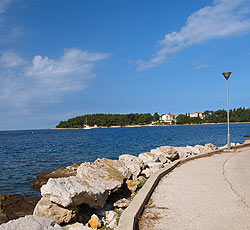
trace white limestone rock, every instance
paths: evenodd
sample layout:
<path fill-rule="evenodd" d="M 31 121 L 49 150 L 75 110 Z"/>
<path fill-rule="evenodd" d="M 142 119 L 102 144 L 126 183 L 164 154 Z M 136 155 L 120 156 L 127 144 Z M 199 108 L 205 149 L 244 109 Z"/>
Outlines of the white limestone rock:
<path fill-rule="evenodd" d="M 191 154 L 192 156 L 192 150 L 190 148 L 184 147 L 174 147 L 178 153 L 179 157 L 181 158 L 185 158 L 190 156 Z"/>
<path fill-rule="evenodd" d="M 113 204 L 114 207 L 121 208 L 127 208 L 131 202 L 131 201 L 125 198 L 121 199 L 117 201 Z"/>
<path fill-rule="evenodd" d="M 56 204 L 51 202 L 48 198 L 44 197 L 43 196 L 37 204 L 34 210 L 33 215 L 52 219 L 54 221 L 58 224 L 66 224 L 71 222 L 75 220 L 77 217 L 79 211 L 77 207 L 72 207 L 68 209 L 65 208 Z"/>
<path fill-rule="evenodd" d="M 160 155 L 163 153 L 159 148 L 155 149 L 150 150 L 150 153 L 153 153 L 155 155 L 154 160 L 155 162 L 159 160 L 158 157 Z"/>
<path fill-rule="evenodd" d="M 111 223 L 114 219 L 115 221 L 118 217 L 118 214 L 114 211 L 108 211 L 106 214 L 105 219 L 106 223 Z"/>
<path fill-rule="evenodd" d="M 158 155 L 157 155 L 153 152 L 147 152 L 139 154 L 138 158 L 142 160 L 143 161 L 145 165 L 149 162 L 155 162 L 159 161 Z"/>
<path fill-rule="evenodd" d="M 231 143 L 231 147 L 235 147 L 241 145 L 240 143 Z M 227 144 L 225 145 L 217 148 L 219 149 L 223 149 L 227 148 L 228 145 Z"/>
<path fill-rule="evenodd" d="M 218 147 L 211 143 L 207 143 L 209 144 L 205 144 L 205 149 L 209 151 L 210 152 L 214 151 L 218 149 Z"/>
<path fill-rule="evenodd" d="M 141 171 L 144 167 L 144 165 L 143 161 L 139 158 L 135 156 L 127 154 L 125 154 L 120 156 L 119 157 L 119 161 L 122 161 L 124 164 L 129 170 L 132 173 L 133 179 L 136 179 L 139 175 Z"/>
<path fill-rule="evenodd" d="M 189 151 L 190 153 L 191 151 L 191 155 L 197 155 L 201 154 L 201 150 L 199 148 L 192 146 L 186 146 L 186 147 Z"/>
<path fill-rule="evenodd" d="M 163 163 L 159 162 L 151 162 L 147 163 L 147 166 L 154 171 L 156 170 L 160 170 L 158 169 L 163 168 Z"/>
<path fill-rule="evenodd" d="M 46 184 L 42 186 L 41 191 L 42 196 L 49 198 L 50 201 L 58 204 L 64 207 L 75 206 L 82 204 L 87 204 L 91 207 L 96 208 L 101 208 L 104 206 L 109 194 L 109 190 L 105 190 L 102 185 L 98 183 L 97 180 L 95 184 L 93 181 L 85 179 L 79 179 L 81 178 L 70 176 L 72 177 L 54 179 L 50 178 Z"/>
<path fill-rule="evenodd" d="M 205 146 L 201 145 L 195 145 L 194 147 L 200 151 L 200 153 L 203 153 L 204 149 L 205 151 Z"/>
<path fill-rule="evenodd" d="M 112 229 L 116 229 L 118 225 L 117 224 L 117 220 L 115 219 L 113 220 L 109 223 L 108 224 L 107 226 Z"/>
<path fill-rule="evenodd" d="M 93 163 L 85 163 L 81 164 L 77 171 L 77 177 L 81 179 L 82 180 L 87 180 L 94 186 L 100 186 L 109 191 L 109 195 L 112 192 L 117 191 L 122 185 L 125 179 L 127 179 L 131 176 L 131 172 L 125 167 L 124 163 L 118 160 L 111 160 L 104 158 L 102 159 L 98 159 Z"/>
<path fill-rule="evenodd" d="M 171 160 L 169 160 L 165 154 L 160 154 L 162 155 L 158 155 L 160 156 L 158 157 L 160 162 L 164 164 L 167 164 L 171 162 Z"/>
<path fill-rule="evenodd" d="M 126 168 L 122 161 L 114 160 L 104 159 L 98 159 L 93 163 L 88 163 L 88 162 L 81 164 L 77 170 L 77 175 L 74 177 L 60 178 L 54 179 L 50 178 L 46 185 L 42 186 L 41 191 L 42 196 L 49 198 L 50 201 L 58 204 L 64 207 L 75 206 L 82 204 L 87 204 L 91 207 L 99 209 L 104 207 L 109 194 L 118 190 L 123 184 L 125 179 L 128 179 L 131 175 L 130 171 Z"/>
<path fill-rule="evenodd" d="M 178 153 L 174 147 L 170 146 L 162 146 L 156 149 L 158 150 L 166 156 L 169 160 L 174 161 L 172 160 L 177 160 L 179 157 Z"/>
<path fill-rule="evenodd" d="M 1 225 L 0 226 L 0 230 L 63 230 L 60 225 L 54 223 L 54 221 L 50 219 L 42 217 L 37 216 L 27 215 L 27 216 L 19 218 L 20 219 L 12 220 L 10 221 Z"/>

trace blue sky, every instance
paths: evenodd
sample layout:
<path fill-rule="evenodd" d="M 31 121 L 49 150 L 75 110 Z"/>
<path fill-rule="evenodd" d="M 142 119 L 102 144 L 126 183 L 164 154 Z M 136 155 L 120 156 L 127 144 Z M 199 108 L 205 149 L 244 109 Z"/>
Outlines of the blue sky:
<path fill-rule="evenodd" d="M 226 107 L 226 82 L 221 73 L 227 71 L 232 72 L 229 82 L 230 108 L 243 106 L 249 108 L 250 92 L 250 0 L 178 0 L 174 1 L 162 0 L 72 0 L 0 0 L 0 130 L 47 128 L 54 127 L 62 120 L 89 113 L 155 113 L 190 113 L 198 111 L 222 109 Z"/>

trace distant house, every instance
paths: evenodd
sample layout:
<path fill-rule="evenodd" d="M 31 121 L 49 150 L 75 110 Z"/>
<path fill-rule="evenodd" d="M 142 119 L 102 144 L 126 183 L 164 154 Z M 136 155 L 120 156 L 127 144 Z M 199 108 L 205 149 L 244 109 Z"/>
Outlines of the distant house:
<path fill-rule="evenodd" d="M 164 115 L 160 116 L 160 122 L 163 122 L 171 124 L 176 122 L 175 115 L 173 114 L 162 114 Z"/>
<path fill-rule="evenodd" d="M 200 112 L 197 112 L 189 114 L 190 118 L 193 118 L 198 117 L 202 119 L 204 118 L 202 113 Z"/>

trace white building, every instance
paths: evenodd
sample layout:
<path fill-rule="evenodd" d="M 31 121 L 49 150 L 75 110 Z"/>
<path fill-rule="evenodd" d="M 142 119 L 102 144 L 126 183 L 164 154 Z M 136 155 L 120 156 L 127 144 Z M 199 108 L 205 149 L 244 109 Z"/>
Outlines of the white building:
<path fill-rule="evenodd" d="M 202 119 L 203 119 L 203 114 L 200 112 L 197 112 L 189 114 L 190 118 L 193 118 L 198 117 Z"/>
<path fill-rule="evenodd" d="M 160 121 L 163 122 L 171 124 L 171 123 L 175 123 L 176 122 L 175 115 L 173 114 L 162 114 L 164 115 L 160 116 Z"/>

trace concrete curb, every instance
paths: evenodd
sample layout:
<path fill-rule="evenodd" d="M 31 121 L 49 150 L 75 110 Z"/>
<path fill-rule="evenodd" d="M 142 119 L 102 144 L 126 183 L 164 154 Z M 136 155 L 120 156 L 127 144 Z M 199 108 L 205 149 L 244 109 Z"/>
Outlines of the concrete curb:
<path fill-rule="evenodd" d="M 152 175 L 150 177 L 138 193 L 134 198 L 129 206 L 122 214 L 120 218 L 118 226 L 118 230 L 133 230 L 137 229 L 137 223 L 140 216 L 145 206 L 154 190 L 161 178 L 170 172 L 176 167 L 182 163 L 185 163 L 189 161 L 214 155 L 222 152 L 227 149 L 226 147 L 212 152 L 198 155 L 183 159 L 178 160 L 173 162 L 165 167 L 161 169 Z M 242 145 L 234 147 L 233 149 L 236 149 L 250 146 L 250 141 L 245 141 Z"/>

